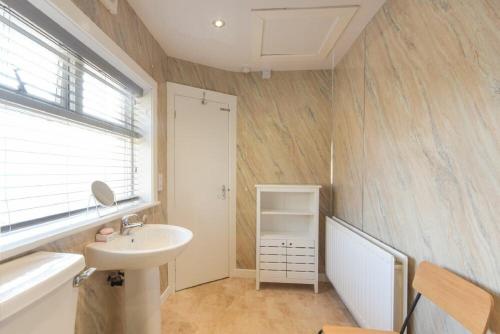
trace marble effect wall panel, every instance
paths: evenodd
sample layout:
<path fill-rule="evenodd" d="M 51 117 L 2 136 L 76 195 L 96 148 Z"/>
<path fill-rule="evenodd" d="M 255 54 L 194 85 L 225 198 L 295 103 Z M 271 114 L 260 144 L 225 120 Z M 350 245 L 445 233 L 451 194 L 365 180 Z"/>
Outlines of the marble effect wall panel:
<path fill-rule="evenodd" d="M 336 65 L 333 78 L 333 102 L 332 157 L 332 179 L 334 186 L 332 190 L 332 207 L 337 217 L 349 222 L 357 227 L 362 229 L 362 211 L 363 153 L 364 146 L 363 137 L 364 103 L 364 64 L 365 42 L 364 33 L 351 48 L 349 55 L 345 57 L 341 63 Z"/>
<path fill-rule="evenodd" d="M 362 187 L 358 187 L 358 195 L 340 190 L 332 211 L 372 235 L 411 256 L 412 272 L 419 261 L 429 260 L 452 270 L 490 291 L 495 297 L 496 306 L 490 326 L 492 332 L 500 332 L 500 229 L 499 225 L 500 161 L 499 131 L 500 103 L 500 31 L 499 26 L 500 3 L 496 1 L 441 1 L 389 0 L 364 31 L 364 58 L 356 48 L 352 49 L 334 73 L 334 120 L 338 122 L 350 119 L 349 125 L 359 129 L 359 122 L 348 116 L 359 107 L 357 101 L 349 95 L 353 81 L 360 76 L 360 68 L 364 69 L 364 115 L 361 132 L 333 132 L 334 142 L 341 146 L 339 150 L 349 152 L 351 144 L 363 141 L 364 153 L 357 151 L 344 160 L 342 155 L 334 156 L 334 170 L 339 169 L 340 176 L 351 178 L 333 184 L 334 193 L 346 183 L 357 184 L 359 177 L 341 171 L 362 169 Z M 412 326 L 413 333 L 463 333 L 463 329 L 428 301 L 418 307 Z M 345 214 L 360 209 L 359 196 L 362 196 L 362 212 L 357 215 Z M 343 72 L 349 67 L 351 75 Z M 334 129 L 342 125 L 334 123 Z"/>
<path fill-rule="evenodd" d="M 260 73 L 251 73 L 247 74 L 226 72 L 176 59 L 169 58 L 167 77 L 169 81 L 221 92 L 238 96 L 237 133 L 237 262 L 238 268 L 255 269 L 255 184 L 264 183 L 298 183 L 319 184 L 323 186 L 320 192 L 321 234 L 323 236 L 324 216 L 330 213 L 330 146 L 331 124 L 331 71 L 273 72 L 272 79 L 263 80 Z M 321 243 L 321 257 L 323 257 L 323 243 Z M 323 271 L 323 260 L 319 270 Z"/>

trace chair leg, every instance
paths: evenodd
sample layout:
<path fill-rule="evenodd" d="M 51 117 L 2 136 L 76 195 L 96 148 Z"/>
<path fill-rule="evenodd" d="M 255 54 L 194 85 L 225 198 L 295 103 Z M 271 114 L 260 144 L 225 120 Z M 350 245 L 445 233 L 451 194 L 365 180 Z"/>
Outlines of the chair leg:
<path fill-rule="evenodd" d="M 408 326 L 409 322 L 410 319 L 416 307 L 416 306 L 420 299 L 421 295 L 421 293 L 417 293 L 408 313 L 405 319 L 401 329 L 400 332 L 400 334 L 404 334 Z M 323 330 L 322 329 L 317 333 L 320 334 L 324 334 Z"/>
<path fill-rule="evenodd" d="M 418 292 L 411 306 L 406 318 L 405 318 L 404 322 L 400 331 L 400 334 L 404 334 L 408 326 L 409 322 L 410 319 L 421 296 L 421 293 Z"/>

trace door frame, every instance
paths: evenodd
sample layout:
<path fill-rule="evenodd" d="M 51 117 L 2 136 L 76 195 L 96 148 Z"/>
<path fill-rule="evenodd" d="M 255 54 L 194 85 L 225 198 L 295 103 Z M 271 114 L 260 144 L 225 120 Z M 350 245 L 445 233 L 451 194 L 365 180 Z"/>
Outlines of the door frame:
<path fill-rule="evenodd" d="M 214 91 L 179 84 L 171 82 L 166 82 L 167 110 L 167 224 L 171 224 L 174 205 L 175 174 L 174 174 L 175 122 L 175 105 L 174 101 L 176 95 L 213 101 L 228 104 L 230 110 L 229 115 L 229 139 L 228 166 L 229 176 L 228 180 L 229 196 L 229 242 L 228 246 L 229 258 L 229 264 L 228 273 L 230 277 L 233 276 L 236 270 L 236 152 L 237 148 L 236 144 L 237 118 L 237 97 L 232 95 L 225 94 Z M 168 264 L 168 287 L 171 293 L 175 293 L 176 289 L 175 284 L 175 260 Z"/>

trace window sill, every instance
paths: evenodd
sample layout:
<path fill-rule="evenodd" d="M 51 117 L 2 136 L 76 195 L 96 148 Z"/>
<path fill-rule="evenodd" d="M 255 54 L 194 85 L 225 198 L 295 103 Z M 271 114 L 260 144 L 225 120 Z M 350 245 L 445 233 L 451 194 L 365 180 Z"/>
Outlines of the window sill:
<path fill-rule="evenodd" d="M 5 233 L 0 236 L 0 262 L 17 255 L 31 250 L 51 242 L 83 231 L 98 226 L 105 224 L 118 219 L 127 214 L 135 213 L 141 211 L 157 206 L 161 202 L 153 202 L 151 203 L 134 203 L 115 212 L 99 217 L 96 212 L 79 215 L 34 227 L 12 232 Z"/>

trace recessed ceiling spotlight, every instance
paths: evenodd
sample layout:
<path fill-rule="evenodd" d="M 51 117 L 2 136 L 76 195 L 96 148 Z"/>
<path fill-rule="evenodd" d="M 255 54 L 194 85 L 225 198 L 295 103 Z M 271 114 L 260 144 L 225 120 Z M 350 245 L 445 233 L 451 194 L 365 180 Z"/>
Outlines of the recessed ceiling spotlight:
<path fill-rule="evenodd" d="M 217 28 L 221 28 L 225 26 L 225 21 L 221 19 L 217 19 L 213 21 L 212 20 L 212 25 Z"/>

